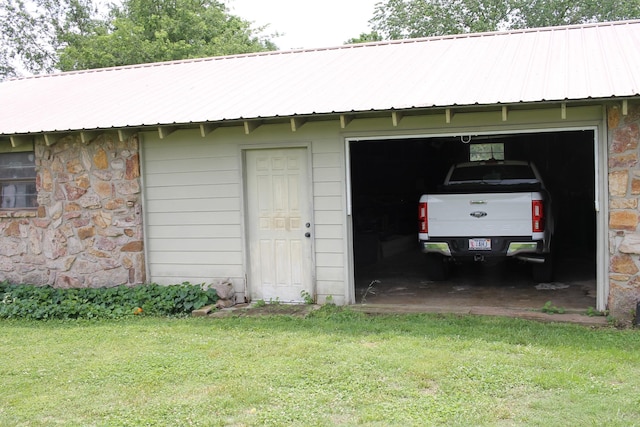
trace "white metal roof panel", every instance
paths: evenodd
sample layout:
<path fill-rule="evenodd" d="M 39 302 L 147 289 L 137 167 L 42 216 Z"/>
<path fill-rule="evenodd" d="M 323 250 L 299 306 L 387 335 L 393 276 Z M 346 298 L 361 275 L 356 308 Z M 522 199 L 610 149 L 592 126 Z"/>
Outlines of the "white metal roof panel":
<path fill-rule="evenodd" d="M 6 135 L 88 129 L 132 127 L 169 124 L 378 110 L 523 103 L 638 96 L 640 92 L 640 21 L 621 22 L 464 35 L 345 46 L 334 48 L 230 56 L 65 73 L 0 82 L 0 134 Z"/>

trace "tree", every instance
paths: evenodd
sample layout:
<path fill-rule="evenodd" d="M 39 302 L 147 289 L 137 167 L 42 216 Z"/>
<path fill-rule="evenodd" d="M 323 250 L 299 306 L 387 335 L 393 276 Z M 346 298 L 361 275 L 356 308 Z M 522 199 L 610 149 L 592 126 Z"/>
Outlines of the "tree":
<path fill-rule="evenodd" d="M 277 49 L 273 43 L 255 36 L 250 23 L 228 13 L 224 5 L 214 0 L 127 0 L 121 8 L 113 7 L 111 11 L 112 20 L 106 25 L 99 27 L 90 35 L 71 36 L 67 40 L 67 44 L 60 52 L 59 69 L 64 70 L 84 69 L 133 64 L 243 53 Z"/>
<path fill-rule="evenodd" d="M 636 18 L 640 17 L 640 0 L 619 0 L 614 2 L 595 0 L 387 0 L 377 4 L 373 17 L 370 21 L 373 29 L 387 39 L 397 39 L 514 29 L 609 21 Z"/>
<path fill-rule="evenodd" d="M 224 4 L 214 0 L 124 0 L 122 5 L 110 5 L 109 10 L 102 17 L 92 0 L 0 0 L 0 79 L 27 73 L 41 73 L 96 68 L 162 61 L 272 50 L 277 48 L 269 39 L 256 36 L 264 28 L 252 29 L 250 23 L 229 13 Z"/>
<path fill-rule="evenodd" d="M 87 35 L 100 21 L 96 19 L 97 9 L 91 4 L 91 0 L 34 0 L 27 3 L 23 0 L 0 0 L 0 79 L 17 76 L 25 72 L 34 74 L 55 71 L 57 62 L 57 52 L 64 44 L 64 34 Z"/>
<path fill-rule="evenodd" d="M 361 33 L 359 37 L 355 38 L 352 38 L 344 42 L 346 44 L 351 44 L 364 43 L 382 41 L 383 39 L 381 35 L 374 31 L 373 32 L 367 33 Z"/>

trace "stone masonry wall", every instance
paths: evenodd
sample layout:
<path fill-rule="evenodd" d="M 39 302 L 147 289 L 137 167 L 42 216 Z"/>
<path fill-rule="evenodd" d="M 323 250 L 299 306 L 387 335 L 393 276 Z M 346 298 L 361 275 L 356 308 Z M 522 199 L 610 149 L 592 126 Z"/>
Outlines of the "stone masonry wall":
<path fill-rule="evenodd" d="M 82 144 L 79 133 L 71 135 L 50 146 L 45 145 L 44 138 L 36 138 L 35 153 L 37 175 L 38 211 L 0 211 L 0 281 L 60 287 L 97 287 L 144 283 L 145 279 L 139 157 L 137 135 L 121 143 L 115 134 L 104 133 L 88 144 Z"/>
<path fill-rule="evenodd" d="M 620 105 L 608 107 L 609 177 L 609 208 L 610 288 L 608 305 L 611 315 L 618 319 L 629 320 L 635 315 L 636 304 L 640 299 L 640 212 L 638 204 L 640 197 L 640 165 L 638 164 L 640 144 L 640 104 L 630 104 L 625 116 Z"/>

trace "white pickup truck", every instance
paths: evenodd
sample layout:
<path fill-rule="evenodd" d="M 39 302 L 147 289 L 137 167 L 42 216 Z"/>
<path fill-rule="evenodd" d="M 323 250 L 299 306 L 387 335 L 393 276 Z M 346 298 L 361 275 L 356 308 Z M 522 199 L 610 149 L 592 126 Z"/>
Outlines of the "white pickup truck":
<path fill-rule="evenodd" d="M 531 263 L 534 280 L 541 282 L 552 281 L 553 265 L 551 253 L 551 242 L 554 231 L 554 223 L 549 195 L 535 166 L 529 162 L 508 160 L 500 161 L 487 161 L 460 163 L 452 166 L 437 194 L 422 194 L 419 203 L 419 241 L 422 252 L 426 254 L 427 273 L 432 280 L 446 280 L 452 262 L 470 260 L 479 261 L 514 258 Z"/>

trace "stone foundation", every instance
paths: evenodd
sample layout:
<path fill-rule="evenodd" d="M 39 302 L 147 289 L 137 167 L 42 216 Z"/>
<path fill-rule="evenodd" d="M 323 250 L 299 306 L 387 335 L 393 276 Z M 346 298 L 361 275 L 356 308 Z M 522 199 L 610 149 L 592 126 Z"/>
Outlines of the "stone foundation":
<path fill-rule="evenodd" d="M 38 210 L 0 211 L 0 279 L 19 284 L 49 285 L 66 288 L 79 287 L 99 287 L 144 283 L 146 279 L 144 258 L 139 156 L 137 135 L 122 142 L 118 140 L 117 135 L 104 133 L 88 144 L 81 143 L 80 134 L 73 134 L 48 147 L 42 137 L 37 137 L 35 143 L 35 158 L 37 174 Z"/>
<path fill-rule="evenodd" d="M 612 106 L 608 109 L 609 173 L 609 231 L 610 265 L 609 273 L 610 285 L 608 304 L 610 314 L 615 318 L 626 322 L 634 318 L 637 303 L 640 299 L 640 232 L 639 228 L 640 218 L 638 203 L 640 192 L 640 168 L 638 162 L 640 139 L 640 105 L 630 105 L 625 116 L 620 105 Z"/>

